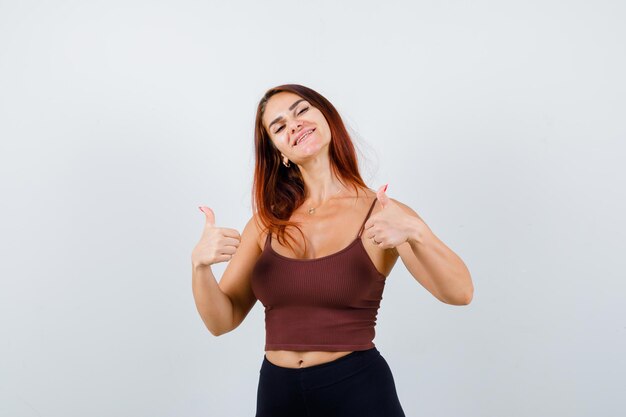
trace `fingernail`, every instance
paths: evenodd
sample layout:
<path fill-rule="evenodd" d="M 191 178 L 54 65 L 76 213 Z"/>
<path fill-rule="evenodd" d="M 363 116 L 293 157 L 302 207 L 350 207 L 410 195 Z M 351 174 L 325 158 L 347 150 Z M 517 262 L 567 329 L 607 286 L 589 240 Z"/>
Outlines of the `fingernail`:
<path fill-rule="evenodd" d="M 389 184 L 386 184 L 384 189 L 383 192 L 386 192 L 388 185 Z"/>
<path fill-rule="evenodd" d="M 204 213 L 204 212 L 201 206 L 198 207 L 200 211 Z"/>

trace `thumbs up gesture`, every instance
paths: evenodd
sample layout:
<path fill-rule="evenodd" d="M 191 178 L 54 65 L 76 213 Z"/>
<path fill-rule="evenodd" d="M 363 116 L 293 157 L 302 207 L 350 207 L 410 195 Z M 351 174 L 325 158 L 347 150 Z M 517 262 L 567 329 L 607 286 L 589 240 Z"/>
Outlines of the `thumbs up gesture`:
<path fill-rule="evenodd" d="M 380 187 L 377 192 L 377 197 L 382 206 L 381 210 L 375 214 L 371 215 L 364 225 L 364 237 L 371 239 L 372 243 L 384 249 L 395 247 L 406 242 L 413 237 L 416 222 L 421 222 L 421 218 L 408 214 L 409 209 L 402 208 L 399 203 L 389 198 L 385 193 L 387 185 Z"/>
<path fill-rule="evenodd" d="M 194 266 L 207 266 L 221 262 L 229 261 L 236 251 L 240 243 L 241 237 L 237 230 L 230 228 L 221 228 L 215 226 L 215 214 L 211 208 L 204 206 L 198 207 L 205 215 L 205 226 L 200 240 L 192 251 L 192 262 Z"/>

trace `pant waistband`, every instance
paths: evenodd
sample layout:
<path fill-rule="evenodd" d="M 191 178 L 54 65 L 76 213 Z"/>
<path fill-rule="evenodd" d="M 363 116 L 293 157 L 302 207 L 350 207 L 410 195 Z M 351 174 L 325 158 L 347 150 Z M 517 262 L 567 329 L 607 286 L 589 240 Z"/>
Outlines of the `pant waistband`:
<path fill-rule="evenodd" d="M 302 368 L 288 368 L 279 366 L 271 363 L 265 355 L 260 372 L 270 378 L 285 384 L 296 384 L 306 390 L 314 389 L 335 384 L 358 373 L 374 363 L 381 355 L 377 348 L 375 347 L 361 351 L 354 351 L 349 354 L 332 361 L 320 364 Z"/>
<path fill-rule="evenodd" d="M 261 369 L 267 370 L 271 370 L 274 372 L 281 372 L 287 374 L 306 374 L 315 373 L 324 369 L 334 367 L 332 368 L 338 367 L 351 366 L 355 365 L 355 362 L 362 362 L 380 355 L 380 352 L 375 347 L 365 350 L 357 350 L 332 361 L 318 364 L 301 368 L 288 368 L 274 364 L 267 359 L 267 355 L 263 355 L 263 364 Z"/>

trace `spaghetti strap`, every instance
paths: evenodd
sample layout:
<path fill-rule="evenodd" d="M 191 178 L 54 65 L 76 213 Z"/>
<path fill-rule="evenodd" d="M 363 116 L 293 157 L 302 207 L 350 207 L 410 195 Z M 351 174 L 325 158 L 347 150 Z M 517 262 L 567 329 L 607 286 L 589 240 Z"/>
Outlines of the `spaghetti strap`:
<path fill-rule="evenodd" d="M 362 224 L 358 234 L 357 237 L 357 238 L 361 237 L 361 235 L 363 231 L 364 226 L 366 222 L 370 216 L 371 213 L 377 200 L 377 197 L 376 197 L 373 202 L 369 209 L 369 210 Z"/>

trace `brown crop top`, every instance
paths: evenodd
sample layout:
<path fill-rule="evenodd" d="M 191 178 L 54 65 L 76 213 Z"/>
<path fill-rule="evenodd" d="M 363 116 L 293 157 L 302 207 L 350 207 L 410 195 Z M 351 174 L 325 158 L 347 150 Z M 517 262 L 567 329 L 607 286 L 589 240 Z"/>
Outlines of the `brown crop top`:
<path fill-rule="evenodd" d="M 271 232 L 267 237 L 263 251 L 256 263 L 252 273 L 251 286 L 255 296 L 265 306 L 265 325 L 266 331 L 265 350 L 324 351 L 348 351 L 365 350 L 374 347 L 375 326 L 386 277 L 376 269 L 363 244 L 361 237 L 364 225 L 378 199 L 374 199 L 355 240 L 346 247 L 332 254 L 313 259 L 299 259 L 282 256 L 271 248 Z"/>

